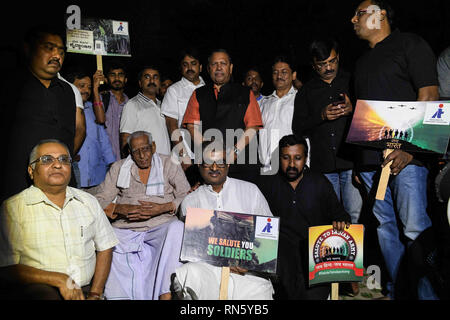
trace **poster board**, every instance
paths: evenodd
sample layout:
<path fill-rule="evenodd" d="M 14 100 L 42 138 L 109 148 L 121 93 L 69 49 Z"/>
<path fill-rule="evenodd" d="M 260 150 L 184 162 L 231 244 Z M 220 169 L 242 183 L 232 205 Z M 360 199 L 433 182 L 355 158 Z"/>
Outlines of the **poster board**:
<path fill-rule="evenodd" d="M 118 56 L 131 57 L 131 50 L 129 28 L 129 23 L 126 21 L 121 21 L 104 19 L 86 18 L 81 19 L 80 29 L 67 29 L 66 38 L 66 42 L 67 52 L 106 56 Z"/>
<path fill-rule="evenodd" d="M 364 226 L 360 224 L 352 224 L 349 228 L 340 232 L 334 231 L 332 225 L 309 227 L 309 286 L 321 283 L 340 282 L 358 282 L 363 280 L 363 274 L 364 270 L 363 263 L 363 248 Z"/>
<path fill-rule="evenodd" d="M 426 152 L 442 154 L 447 150 L 450 133 L 450 101 L 438 101 L 434 102 L 426 101 L 404 102 L 364 100 L 358 100 L 355 109 L 351 125 L 345 142 L 382 149 L 400 149 L 410 152 Z"/>
<path fill-rule="evenodd" d="M 187 212 L 180 260 L 194 262 L 203 261 L 219 267 L 236 266 L 257 272 L 276 273 L 279 235 L 279 218 L 212 210 L 193 208 L 188 208 Z"/>

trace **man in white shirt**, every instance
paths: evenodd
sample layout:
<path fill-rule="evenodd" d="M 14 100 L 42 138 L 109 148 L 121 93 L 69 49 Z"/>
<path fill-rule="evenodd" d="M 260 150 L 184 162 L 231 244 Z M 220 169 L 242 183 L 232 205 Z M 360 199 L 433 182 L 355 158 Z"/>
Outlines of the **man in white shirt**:
<path fill-rule="evenodd" d="M 203 153 L 204 157 L 203 162 L 199 167 L 200 174 L 206 183 L 185 197 L 181 205 L 181 220 L 185 219 L 188 208 L 199 208 L 268 216 L 272 216 L 268 203 L 256 185 L 252 183 L 228 177 L 229 164 L 226 164 L 226 151 L 216 143 L 217 148 L 211 150 L 206 145 Z M 176 277 L 173 283 L 174 290 L 186 300 L 190 294 L 190 298 L 199 299 L 219 299 L 219 292 L 221 268 L 202 262 L 189 262 L 176 269 Z M 228 297 L 232 300 L 272 300 L 273 290 L 271 281 L 255 275 L 240 267 L 231 267 Z"/>
<path fill-rule="evenodd" d="M 157 149 L 156 152 L 161 154 L 170 155 L 170 142 L 164 117 L 161 111 L 161 102 L 157 99 L 160 89 L 160 74 L 156 67 L 149 66 L 144 68 L 138 73 L 139 84 L 141 91 L 134 97 L 127 102 L 123 109 L 120 124 L 120 139 L 122 152 L 127 148 L 127 139 L 133 132 L 140 131 L 150 132 L 156 144 Z"/>
<path fill-rule="evenodd" d="M 180 67 L 182 76 L 181 80 L 171 85 L 167 90 L 161 105 L 161 112 L 165 115 L 166 123 L 169 133 L 170 138 L 175 146 L 182 142 L 184 143 L 173 149 L 182 161 L 182 166 L 185 171 L 190 167 L 192 163 L 191 159 L 194 159 L 194 154 L 190 147 L 191 142 L 191 138 L 185 139 L 186 130 L 180 130 L 184 114 L 186 110 L 188 102 L 194 90 L 205 85 L 204 81 L 200 75 L 202 68 L 199 55 L 196 49 L 191 48 L 183 51 L 181 55 Z M 176 135 L 172 138 L 173 133 L 178 131 L 181 135 Z M 188 179 L 192 183 L 188 172 L 186 172 Z"/>
<path fill-rule="evenodd" d="M 292 82 L 296 79 L 296 73 L 294 66 L 286 56 L 277 56 L 272 66 L 272 79 L 275 90 L 273 93 L 265 98 L 261 106 L 264 129 L 259 131 L 259 157 L 263 167 L 263 171 L 277 171 L 278 167 L 271 163 L 272 155 L 274 155 L 273 159 L 278 159 L 278 152 L 276 152 L 279 140 L 286 135 L 292 134 L 292 121 L 294 109 L 294 102 L 297 91 Z"/>

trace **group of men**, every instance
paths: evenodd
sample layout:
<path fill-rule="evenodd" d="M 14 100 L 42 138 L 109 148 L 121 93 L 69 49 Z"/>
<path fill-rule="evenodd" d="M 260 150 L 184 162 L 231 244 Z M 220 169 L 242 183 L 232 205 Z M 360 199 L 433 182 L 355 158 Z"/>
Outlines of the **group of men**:
<path fill-rule="evenodd" d="M 22 86 L 14 91 L 15 112 L 11 127 L 2 188 L 0 244 L 0 291 L 9 293 L 6 298 L 63 299 L 219 299 L 220 268 L 206 263 L 180 261 L 184 221 L 188 207 L 281 217 L 277 278 L 266 278 L 239 267 L 231 267 L 229 297 L 235 299 L 328 299 L 330 285 L 308 286 L 307 227 L 330 224 L 338 231 L 358 222 L 363 202 L 360 189 L 364 189 L 373 203 L 372 211 L 380 223 L 377 229 L 380 247 L 390 278 L 387 285 L 388 297 L 395 298 L 394 286 L 401 260 L 410 245 L 432 225 L 426 210 L 427 168 L 416 155 L 397 150 L 384 159 L 380 151 L 364 148 L 354 148 L 344 143 L 356 100 L 439 101 L 436 60 L 428 44 L 418 36 L 391 29 L 393 10 L 382 1 L 364 0 L 357 8 L 351 20 L 357 37 L 368 42 L 370 49 L 357 62 L 353 77 L 339 66 L 340 52 L 338 44 L 332 39 L 316 39 L 309 47 L 313 78 L 303 84 L 298 81 L 295 65 L 285 55 L 276 56 L 272 65 L 273 94 L 265 97 L 261 93 L 263 82 L 257 67 L 247 71 L 242 84 L 232 82 L 233 64 L 230 54 L 224 49 L 213 50 L 207 60 L 208 82 L 201 77 L 202 65 L 199 54 L 194 48 L 183 51 L 179 59 L 182 78 L 168 87 L 162 96 L 161 70 L 154 66 L 144 66 L 137 76 L 140 92 L 130 100 L 124 91 L 128 78 L 126 68 L 119 64 L 110 65 L 105 71 L 97 70 L 92 77 L 78 70 L 59 75 L 65 55 L 62 37 L 48 29 L 34 29 L 26 39 L 27 66 L 20 73 Z M 373 199 L 379 171 L 391 162 L 391 177 L 384 201 Z M 434 300 L 437 296 L 427 277 L 421 277 L 415 287 L 418 298 Z M 378 7 L 379 27 L 374 28 L 367 22 L 373 5 Z M 109 85 L 109 91 L 99 91 L 102 81 Z M 403 231 L 399 231 L 397 216 L 403 224 Z"/>

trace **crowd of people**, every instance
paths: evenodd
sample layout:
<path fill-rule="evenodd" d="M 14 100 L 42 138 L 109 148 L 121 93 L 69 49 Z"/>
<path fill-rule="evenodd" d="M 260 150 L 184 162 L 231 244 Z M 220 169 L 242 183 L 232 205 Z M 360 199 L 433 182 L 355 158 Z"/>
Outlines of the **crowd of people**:
<path fill-rule="evenodd" d="M 297 78 L 297 66 L 284 54 L 274 57 L 272 67 L 273 93 L 267 96 L 260 94 L 264 84 L 259 68 L 249 68 L 241 82 L 233 82 L 233 61 L 226 49 L 211 49 L 207 61 L 202 61 L 196 48 L 185 49 L 179 56 L 181 79 L 175 82 L 162 79 L 162 70 L 152 64 L 141 67 L 137 79 L 140 91 L 132 98 L 125 93 L 129 75 L 124 64 L 114 60 L 103 70 L 86 71 L 82 66 L 64 71 L 65 48 L 62 35 L 47 27 L 34 28 L 27 33 L 24 46 L 27 64 L 17 71 L 9 94 L 14 115 L 9 124 L 3 173 L 0 221 L 0 295 L 1 299 L 130 300 L 219 299 L 221 268 L 208 263 L 179 261 L 187 208 L 195 208 L 280 217 L 280 233 L 276 275 L 265 275 L 238 267 L 231 267 L 228 299 L 241 300 L 329 299 L 330 284 L 308 286 L 308 227 L 331 224 L 339 232 L 359 222 L 363 207 L 368 207 L 378 221 L 377 238 L 389 279 L 384 289 L 388 299 L 399 298 L 398 282 L 400 266 L 405 261 L 413 271 L 408 279 L 409 297 L 415 299 L 440 299 L 448 297 L 445 277 L 438 281 L 428 272 L 441 260 L 429 243 L 434 243 L 433 223 L 428 211 L 429 157 L 397 149 L 384 158 L 382 150 L 344 143 L 357 100 L 406 101 L 437 101 L 449 98 L 450 66 L 448 49 L 437 59 L 427 42 L 417 35 L 392 28 L 393 10 L 383 1 L 365 0 L 358 5 L 351 20 L 356 36 L 368 43 L 368 50 L 357 60 L 353 74 L 340 67 L 340 47 L 333 38 L 318 38 L 308 45 L 313 76 L 303 84 Z M 381 168 L 390 165 L 391 175 L 384 200 L 374 200 Z M 368 22 L 374 13 L 379 21 L 377 28 Z M 349 291 L 357 295 L 359 285 L 353 282 Z M 205 65 L 209 80 L 200 75 Z M 101 90 L 101 83 L 108 84 L 108 90 Z"/>

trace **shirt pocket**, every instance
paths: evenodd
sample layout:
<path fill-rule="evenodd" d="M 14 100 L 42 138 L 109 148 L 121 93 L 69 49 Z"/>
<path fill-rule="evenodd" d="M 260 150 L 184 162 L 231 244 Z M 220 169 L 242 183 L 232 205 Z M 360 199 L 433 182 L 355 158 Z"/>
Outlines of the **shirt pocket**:
<path fill-rule="evenodd" d="M 92 220 L 88 220 L 79 224 L 79 230 L 78 241 L 76 241 L 76 247 L 74 250 L 75 256 L 79 259 L 83 260 L 87 260 L 91 259 L 94 254 L 95 256 L 95 244 L 94 240 L 95 234 L 95 222 L 92 218 Z"/>

